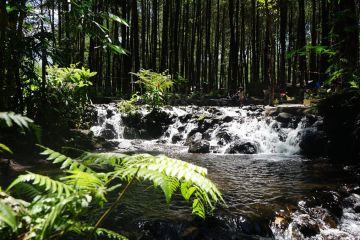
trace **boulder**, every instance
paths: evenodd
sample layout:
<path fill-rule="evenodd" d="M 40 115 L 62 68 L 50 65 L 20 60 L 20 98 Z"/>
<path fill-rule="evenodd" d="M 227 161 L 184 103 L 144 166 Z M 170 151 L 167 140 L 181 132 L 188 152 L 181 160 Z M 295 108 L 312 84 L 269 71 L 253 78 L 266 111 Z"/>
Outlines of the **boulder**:
<path fill-rule="evenodd" d="M 242 141 L 236 140 L 238 141 L 236 141 L 230 145 L 230 147 L 224 152 L 227 154 L 255 154 L 259 151 L 258 150 L 259 147 L 257 143 Z"/>
<path fill-rule="evenodd" d="M 282 112 L 278 114 L 275 119 L 279 122 L 282 123 L 286 124 L 290 123 L 290 122 L 294 116 L 293 115 L 289 113 Z"/>
<path fill-rule="evenodd" d="M 223 122 L 228 123 L 233 121 L 234 119 L 234 117 L 230 116 L 225 116 L 221 119 L 222 121 Z"/>
<path fill-rule="evenodd" d="M 139 129 L 131 127 L 125 127 L 123 133 L 123 138 L 126 139 L 136 139 L 141 138 L 141 134 Z"/>
<path fill-rule="evenodd" d="M 100 135 L 100 136 L 105 138 L 106 139 L 113 139 L 117 137 L 117 136 L 114 126 L 108 123 L 106 123 L 104 128 L 101 130 Z"/>
<path fill-rule="evenodd" d="M 310 216 L 306 214 L 303 214 L 299 216 L 298 217 L 295 222 L 296 222 L 296 226 L 299 230 L 305 237 L 309 237 L 314 236 L 320 232 L 319 226 L 316 221 L 313 220 Z"/>
<path fill-rule="evenodd" d="M 232 138 L 231 134 L 226 131 L 226 129 L 221 129 L 216 135 L 217 138 L 225 142 L 225 143 L 229 143 L 232 139 Z"/>
<path fill-rule="evenodd" d="M 172 143 L 174 144 L 182 140 L 182 135 L 180 133 L 176 133 L 178 134 L 173 135 L 171 139 Z"/>
<path fill-rule="evenodd" d="M 188 152 L 191 153 L 209 153 L 210 151 L 210 145 L 209 141 L 205 140 L 202 138 L 202 134 L 198 133 L 196 133 L 192 138 L 190 142 Z"/>
<path fill-rule="evenodd" d="M 191 141 L 188 152 L 191 153 L 209 153 L 210 151 L 210 145 L 209 141 L 205 140 L 201 140 L 192 142 Z"/>
<path fill-rule="evenodd" d="M 319 156 L 326 155 L 327 151 L 327 138 L 325 134 L 325 132 L 312 128 L 308 128 L 303 130 L 301 140 L 299 145 L 301 149 L 302 154 L 306 155 L 307 156 Z"/>
<path fill-rule="evenodd" d="M 185 146 L 191 145 L 190 144 L 190 143 L 196 140 L 200 140 L 199 139 L 201 140 L 203 138 L 202 133 L 198 132 L 193 132 L 195 133 L 190 132 L 188 135 L 188 136 L 185 142 Z"/>

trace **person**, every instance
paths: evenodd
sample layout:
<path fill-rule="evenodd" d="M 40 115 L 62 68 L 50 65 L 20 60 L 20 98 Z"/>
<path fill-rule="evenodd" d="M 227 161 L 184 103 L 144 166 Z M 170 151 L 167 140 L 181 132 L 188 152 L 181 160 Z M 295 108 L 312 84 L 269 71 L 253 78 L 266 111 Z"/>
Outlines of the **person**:
<path fill-rule="evenodd" d="M 246 99 L 244 89 L 243 87 L 240 87 L 238 92 L 240 105 L 241 107 L 244 106 L 244 105 L 246 101 Z"/>

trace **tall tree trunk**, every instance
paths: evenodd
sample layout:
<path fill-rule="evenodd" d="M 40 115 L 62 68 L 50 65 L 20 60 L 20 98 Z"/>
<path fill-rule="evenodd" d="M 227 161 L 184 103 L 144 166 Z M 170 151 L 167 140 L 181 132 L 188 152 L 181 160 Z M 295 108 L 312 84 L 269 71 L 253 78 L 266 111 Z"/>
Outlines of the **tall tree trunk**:
<path fill-rule="evenodd" d="M 163 20 L 162 25 L 163 23 L 162 32 L 162 45 L 161 50 L 160 67 L 160 71 L 163 71 L 167 69 L 168 63 L 168 53 L 169 49 L 168 48 L 168 34 L 169 24 L 170 4 L 170 0 L 164 0 L 163 15 Z"/>
<path fill-rule="evenodd" d="M 213 89 L 217 89 L 219 85 L 218 84 L 218 79 L 219 79 L 218 75 L 218 70 L 220 50 L 219 46 L 220 44 L 220 10 L 220 0 L 217 0 L 217 6 L 216 25 L 215 33 L 214 50 L 214 75 L 213 73 L 214 76 L 211 87 Z"/>
<path fill-rule="evenodd" d="M 229 65 L 228 80 L 229 84 L 228 85 L 228 89 L 230 93 L 235 93 L 236 91 L 236 86 L 238 75 L 237 77 L 238 69 L 238 51 L 236 35 L 236 28 L 234 18 L 234 2 L 233 0 L 229 0 L 229 6 L 228 6 L 230 25 L 230 39 L 229 60 Z"/>
<path fill-rule="evenodd" d="M 131 41 L 132 45 L 131 47 L 132 51 L 133 63 L 133 71 L 137 73 L 140 69 L 140 62 L 139 43 L 139 26 L 138 15 L 137 4 L 137 0 L 131 0 L 131 14 L 132 18 L 131 25 Z"/>
<path fill-rule="evenodd" d="M 286 40 L 287 20 L 287 16 L 288 8 L 287 4 L 288 4 L 287 0 L 281 0 L 280 3 L 280 57 L 279 82 L 279 86 L 281 89 L 285 89 L 286 85 Z"/>
<path fill-rule="evenodd" d="M 153 0 L 152 11 L 152 30 L 151 51 L 151 66 L 152 70 L 156 71 L 157 69 L 157 57 L 158 35 L 158 0 Z"/>
<path fill-rule="evenodd" d="M 330 47 L 330 44 L 329 37 L 330 39 L 329 32 L 329 4 L 327 0 L 321 0 L 321 27 L 322 31 L 321 40 L 321 45 L 326 47 Z M 329 61 L 328 55 L 322 54 L 320 58 L 320 72 L 322 79 L 323 80 L 327 78 L 326 71 L 329 65 L 328 61 Z"/>
<path fill-rule="evenodd" d="M 316 18 L 317 14 L 317 5 L 316 0 L 312 0 L 312 17 L 311 36 L 311 43 L 312 47 L 316 47 L 317 43 L 317 22 Z M 310 55 L 310 80 L 315 81 L 319 80 L 318 79 L 317 68 L 317 64 L 316 53 L 314 49 L 312 49 Z"/>
<path fill-rule="evenodd" d="M 298 44 L 297 46 L 298 50 L 305 50 L 304 47 L 306 46 L 305 27 L 305 9 L 304 0 L 298 0 L 299 7 L 298 28 L 298 33 L 297 38 Z M 308 83 L 307 74 L 306 59 L 306 55 L 300 55 L 298 56 L 299 66 L 299 80 L 300 86 L 305 86 L 303 85 Z"/>

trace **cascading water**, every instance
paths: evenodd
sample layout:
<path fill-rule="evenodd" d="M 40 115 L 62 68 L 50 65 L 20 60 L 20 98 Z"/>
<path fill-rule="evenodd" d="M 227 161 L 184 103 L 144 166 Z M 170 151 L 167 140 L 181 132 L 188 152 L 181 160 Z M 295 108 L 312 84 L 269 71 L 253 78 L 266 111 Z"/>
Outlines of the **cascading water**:
<path fill-rule="evenodd" d="M 123 127 L 121 115 L 117 111 L 116 105 L 114 104 L 110 104 L 106 105 L 96 105 L 95 109 L 97 114 L 97 119 L 93 126 L 90 130 L 94 133 L 95 136 L 103 136 L 107 139 L 122 139 L 123 137 Z"/>
<path fill-rule="evenodd" d="M 210 143 L 210 149 L 217 153 L 227 153 L 231 147 L 237 144 L 247 143 L 256 148 L 255 153 L 273 153 L 296 154 L 300 152 L 299 144 L 301 139 L 301 134 L 308 122 L 306 118 L 297 116 L 283 121 L 270 116 L 265 116 L 263 107 L 240 108 L 234 107 L 200 107 L 188 106 L 186 107 L 168 107 L 163 110 L 171 120 L 160 138 L 154 140 L 158 142 L 169 144 L 184 145 L 189 145 L 189 138 L 198 132 L 201 133 L 201 139 Z M 98 119 L 94 127 L 91 128 L 95 136 L 102 136 L 107 139 L 117 140 L 126 139 L 123 134 L 126 127 L 122 120 L 121 112 L 120 114 L 114 105 L 96 105 Z M 150 112 L 145 108 L 140 109 L 140 115 L 143 117 Z"/>

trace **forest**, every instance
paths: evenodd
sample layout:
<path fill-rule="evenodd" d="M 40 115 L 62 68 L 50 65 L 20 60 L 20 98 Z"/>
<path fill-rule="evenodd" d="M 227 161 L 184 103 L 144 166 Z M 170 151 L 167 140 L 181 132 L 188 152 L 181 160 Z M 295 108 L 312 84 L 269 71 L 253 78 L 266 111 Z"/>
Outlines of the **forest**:
<path fill-rule="evenodd" d="M 360 180 L 360 2 L 355 0 L 50 0 L 0 0 L 0 239 L 277 239 L 354 239 L 360 235 Z"/>

